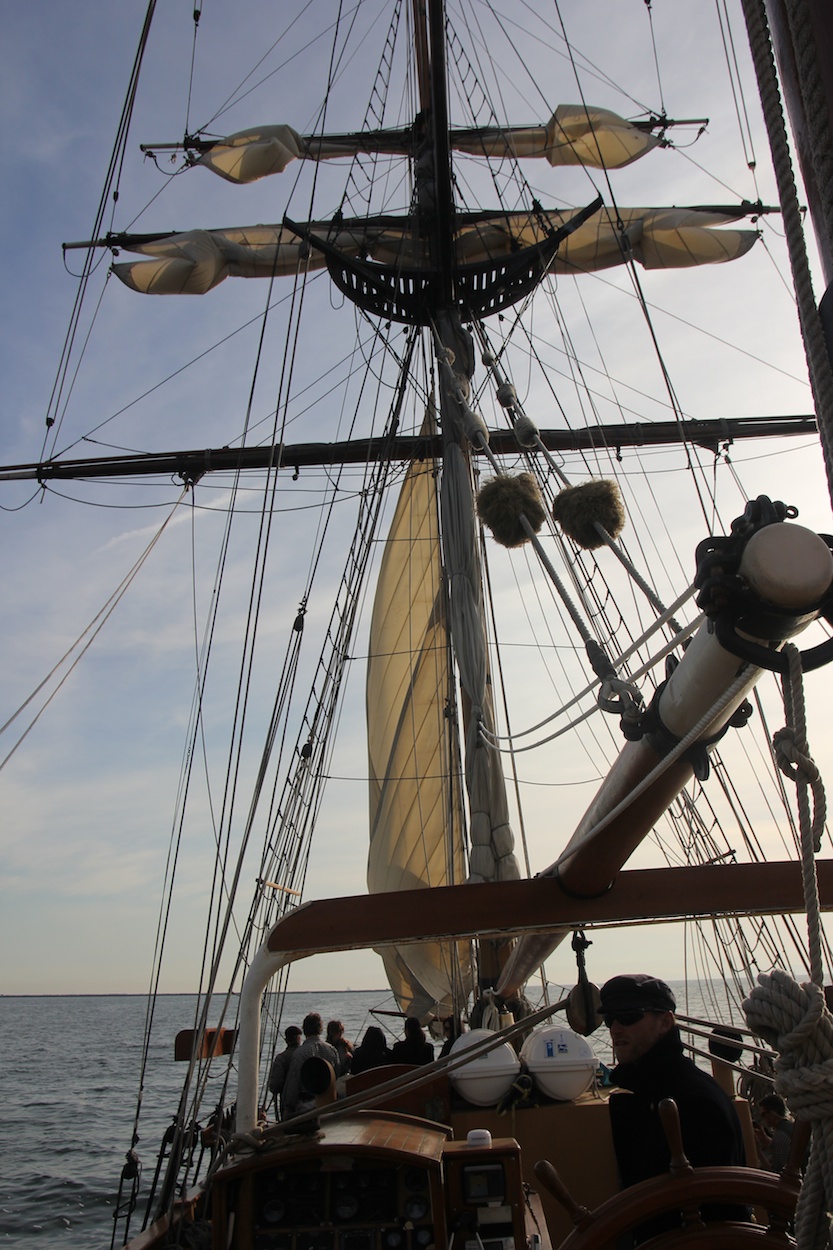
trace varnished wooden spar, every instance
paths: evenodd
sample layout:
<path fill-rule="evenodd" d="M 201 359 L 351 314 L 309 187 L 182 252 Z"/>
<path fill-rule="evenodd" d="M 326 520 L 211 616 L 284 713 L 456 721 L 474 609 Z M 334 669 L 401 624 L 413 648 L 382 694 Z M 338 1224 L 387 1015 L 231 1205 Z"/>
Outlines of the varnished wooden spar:
<path fill-rule="evenodd" d="M 175 475 L 186 481 L 196 481 L 206 473 L 275 468 L 295 472 L 303 468 L 373 462 L 385 459 L 406 462 L 442 457 L 442 436 L 399 435 L 391 439 L 369 438 L 333 443 L 318 442 L 237 448 L 226 447 L 24 463 L 0 466 L 0 481 L 23 480 L 43 481 L 116 476 Z M 540 429 L 542 444 L 553 452 L 611 448 L 619 450 L 690 442 L 714 452 L 721 446 L 748 439 L 817 435 L 817 419 L 811 414 L 654 422 L 608 423 L 580 429 Z M 512 430 L 492 430 L 489 435 L 489 448 L 495 455 L 518 454 L 518 443 Z M 477 458 L 483 453 L 474 446 L 471 453 Z"/>
<path fill-rule="evenodd" d="M 599 927 L 632 922 L 650 923 L 706 917 L 783 914 L 804 911 L 804 897 L 800 864 L 793 862 L 750 864 L 722 864 L 622 872 L 607 892 L 596 898 L 576 898 L 567 894 L 553 877 L 403 891 L 320 900 L 306 903 L 279 920 L 251 963 L 241 994 L 238 1063 L 237 1123 L 241 1132 L 253 1128 L 257 1120 L 258 1074 L 261 999 L 269 979 L 288 963 L 313 954 L 438 940 L 498 936 L 516 932 L 551 934 L 565 929 Z M 833 911 L 833 859 L 816 863 L 821 909 Z"/>
<path fill-rule="evenodd" d="M 564 928 L 592 928 L 624 923 L 655 923 L 709 917 L 786 914 L 803 911 L 804 903 L 800 865 L 788 861 L 752 864 L 717 864 L 623 871 L 605 893 L 595 898 L 576 898 L 566 893 L 554 877 L 420 889 L 373 895 L 372 904 L 366 895 L 311 901 L 288 913 L 272 930 L 265 946 L 285 963 L 311 954 L 422 941 L 502 935 L 511 932 L 550 933 Z M 833 910 L 833 859 L 816 863 L 822 910 Z"/>

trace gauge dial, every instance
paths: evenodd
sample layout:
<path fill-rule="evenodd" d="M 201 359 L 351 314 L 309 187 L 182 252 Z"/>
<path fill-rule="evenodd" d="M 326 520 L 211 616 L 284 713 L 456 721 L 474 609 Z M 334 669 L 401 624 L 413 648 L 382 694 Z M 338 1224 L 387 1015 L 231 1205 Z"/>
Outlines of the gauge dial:
<path fill-rule="evenodd" d="M 262 1217 L 265 1222 L 271 1224 L 279 1223 L 284 1218 L 285 1212 L 285 1204 L 280 1198 L 271 1198 L 265 1202 L 262 1211 Z"/>
<path fill-rule="evenodd" d="M 407 1218 L 411 1220 L 419 1220 L 424 1218 L 428 1211 L 428 1201 L 427 1197 L 420 1194 L 412 1194 L 406 1200 L 404 1206 L 404 1211 Z"/>
<path fill-rule="evenodd" d="M 350 1220 L 355 1218 L 359 1209 L 359 1200 L 357 1196 L 353 1194 L 345 1193 L 338 1196 L 335 1202 L 335 1214 L 338 1219 L 343 1220 Z"/>

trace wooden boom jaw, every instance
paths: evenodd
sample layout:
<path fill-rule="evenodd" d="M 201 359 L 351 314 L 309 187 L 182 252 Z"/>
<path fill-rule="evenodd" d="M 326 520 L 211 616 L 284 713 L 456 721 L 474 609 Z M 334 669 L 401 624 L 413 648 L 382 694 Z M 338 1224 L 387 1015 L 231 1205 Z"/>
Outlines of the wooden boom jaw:
<path fill-rule="evenodd" d="M 705 622 L 661 691 L 654 713 L 662 730 L 626 743 L 561 855 L 542 875 L 555 875 L 566 892 L 589 898 L 604 892 L 659 818 L 701 766 L 709 748 L 719 739 L 764 671 L 725 647 L 712 621 Z M 833 555 L 826 539 L 799 525 L 766 523 L 743 542 L 736 574 L 745 591 L 744 636 L 765 656 L 778 656 L 782 643 L 803 631 L 811 622 L 828 613 L 833 585 Z M 516 945 L 497 987 L 501 994 L 514 994 L 567 934 L 550 937 L 523 937 Z M 698 731 L 688 750 L 672 758 L 673 745 L 691 736 L 693 729 Z"/>

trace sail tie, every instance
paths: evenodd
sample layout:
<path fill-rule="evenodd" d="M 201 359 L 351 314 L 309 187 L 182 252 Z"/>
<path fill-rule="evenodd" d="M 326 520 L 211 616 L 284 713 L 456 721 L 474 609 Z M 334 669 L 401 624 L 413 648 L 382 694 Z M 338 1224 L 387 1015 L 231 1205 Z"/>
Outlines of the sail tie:
<path fill-rule="evenodd" d="M 784 970 L 774 969 L 760 976 L 743 1007 L 749 1027 L 779 1053 L 775 1065 L 775 1090 L 785 1099 L 796 1119 L 812 1122 L 811 1152 L 796 1212 L 796 1233 L 798 1250 L 820 1250 L 829 1244 L 831 1225 L 829 1211 L 833 1201 L 833 1017 L 827 1007 L 823 989 L 820 912 L 814 854 L 819 849 L 826 811 L 824 788 L 808 747 L 800 651 L 790 642 L 784 648 L 789 668 L 782 681 L 787 727 L 776 734 L 773 743 L 779 768 L 796 783 L 811 980 L 799 986 Z"/>

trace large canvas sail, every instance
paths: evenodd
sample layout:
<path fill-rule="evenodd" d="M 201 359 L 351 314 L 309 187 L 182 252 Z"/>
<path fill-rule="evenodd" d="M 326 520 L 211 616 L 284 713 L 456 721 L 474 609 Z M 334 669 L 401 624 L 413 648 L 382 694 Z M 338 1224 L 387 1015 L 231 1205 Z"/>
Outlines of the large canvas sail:
<path fill-rule="evenodd" d="M 384 551 L 372 618 L 367 676 L 368 745 L 370 788 L 370 839 L 367 882 L 371 893 L 451 884 L 465 880 L 461 786 L 457 764 L 459 757 L 454 718 L 448 714 L 452 695 L 444 589 L 441 569 L 435 461 L 414 462 L 406 475 Z M 431 1012 L 451 1012 L 453 986 L 468 985 L 470 962 L 468 944 L 424 943 L 381 952 L 388 979 L 403 1011 L 423 1018 Z"/>
<path fill-rule="evenodd" d="M 639 127 L 608 110 L 580 105 L 559 105 L 547 125 L 451 131 L 449 137 L 452 149 L 478 156 L 499 157 L 543 157 L 552 165 L 581 165 L 597 168 L 618 168 L 631 163 L 659 144 L 661 140 L 650 133 L 650 127 Z M 234 183 L 249 183 L 284 170 L 295 159 L 323 160 L 353 156 L 364 152 L 410 155 L 414 148 L 413 131 L 378 131 L 338 136 L 301 135 L 288 124 L 275 124 L 246 129 L 210 144 L 196 162 Z"/>
<path fill-rule="evenodd" d="M 758 240 L 758 230 L 726 228 L 745 215 L 745 209 L 623 207 L 593 215 L 563 240 L 548 267 L 553 274 L 592 272 L 622 265 L 631 258 L 647 269 L 683 268 L 724 262 L 742 257 Z M 326 257 L 310 248 L 305 238 L 285 223 L 206 230 L 192 230 L 176 234 L 118 239 L 121 248 L 155 259 L 115 263 L 112 271 L 131 289 L 146 294 L 205 294 L 230 276 L 272 278 L 325 267 Z M 462 215 L 455 231 L 455 253 L 458 264 L 473 264 L 513 254 L 519 249 L 541 243 L 575 216 L 572 211 L 550 209 L 539 213 L 482 213 Z M 423 267 L 427 262 L 425 243 L 415 238 L 408 219 L 382 218 L 333 226 L 325 221 L 305 223 L 310 235 L 323 238 L 345 256 L 361 256 L 381 264 Z"/>

